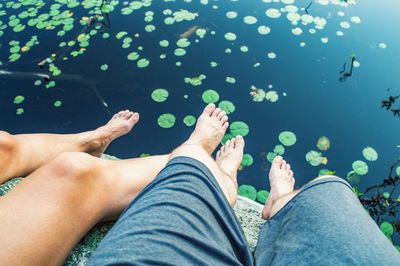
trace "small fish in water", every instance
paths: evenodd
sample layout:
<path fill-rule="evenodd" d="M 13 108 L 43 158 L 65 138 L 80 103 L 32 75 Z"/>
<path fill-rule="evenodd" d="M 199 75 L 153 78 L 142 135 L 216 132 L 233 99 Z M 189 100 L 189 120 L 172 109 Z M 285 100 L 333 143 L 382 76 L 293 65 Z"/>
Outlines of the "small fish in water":
<path fill-rule="evenodd" d="M 184 32 L 179 35 L 180 38 L 185 38 L 187 39 L 191 37 L 189 36 L 192 36 L 199 27 L 196 25 L 191 27 L 186 31 Z"/>

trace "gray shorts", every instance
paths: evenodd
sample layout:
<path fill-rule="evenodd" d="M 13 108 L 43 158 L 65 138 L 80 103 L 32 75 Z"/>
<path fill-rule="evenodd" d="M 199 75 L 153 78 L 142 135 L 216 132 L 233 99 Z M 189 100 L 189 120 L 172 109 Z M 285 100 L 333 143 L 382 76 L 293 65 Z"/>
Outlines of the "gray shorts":
<path fill-rule="evenodd" d="M 198 161 L 187 157 L 179 157 L 170 161 L 151 184 L 147 186 L 129 206 L 106 236 L 90 260 L 89 265 L 225 265 L 254 265 L 254 261 L 238 221 L 215 179 L 207 167 Z M 270 220 L 263 227 L 254 256 L 256 265 L 276 264 L 281 265 L 336 265 L 341 264 L 364 265 L 400 265 L 400 254 L 382 233 L 366 212 L 345 181 L 339 178 L 331 178 L 310 183 Z"/>

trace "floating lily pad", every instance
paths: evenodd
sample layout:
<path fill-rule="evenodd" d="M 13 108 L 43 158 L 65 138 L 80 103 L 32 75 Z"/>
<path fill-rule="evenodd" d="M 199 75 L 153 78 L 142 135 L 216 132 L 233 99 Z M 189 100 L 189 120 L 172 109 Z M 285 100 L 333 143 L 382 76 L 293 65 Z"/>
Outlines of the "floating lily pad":
<path fill-rule="evenodd" d="M 158 102 L 162 102 L 166 101 L 169 95 L 169 92 L 166 90 L 162 88 L 158 88 L 160 89 L 156 89 L 152 92 L 151 97 L 154 101 Z"/>
<path fill-rule="evenodd" d="M 364 148 L 362 153 L 363 153 L 364 158 L 369 161 L 376 161 L 378 158 L 378 154 L 374 148 L 370 147 L 365 147 L 367 148 Z"/>
<path fill-rule="evenodd" d="M 252 200 L 256 200 L 257 196 L 257 191 L 254 186 L 248 185 L 240 185 L 238 189 L 238 194 L 244 197 L 246 197 Z"/>
<path fill-rule="evenodd" d="M 108 65 L 106 64 L 102 64 L 100 67 L 101 70 L 103 71 L 107 71 L 108 69 Z"/>
<path fill-rule="evenodd" d="M 266 159 L 270 162 L 272 163 L 272 162 L 276 157 L 278 155 L 272 152 L 270 152 L 266 155 Z"/>
<path fill-rule="evenodd" d="M 269 192 L 265 190 L 261 190 L 257 192 L 257 201 L 258 201 L 263 204 L 265 204 L 265 203 L 269 196 Z"/>
<path fill-rule="evenodd" d="M 226 40 L 231 41 L 235 41 L 237 37 L 235 36 L 237 35 L 231 32 L 229 32 L 224 35 L 224 36 Z"/>
<path fill-rule="evenodd" d="M 159 116 L 158 121 L 157 121 L 159 126 L 163 128 L 170 128 L 174 126 L 176 119 L 174 115 L 169 113 L 167 113 Z"/>
<path fill-rule="evenodd" d="M 224 100 L 225 101 L 221 101 L 218 105 L 218 107 L 226 112 L 226 114 L 230 114 L 234 112 L 235 110 L 235 106 L 232 102 Z"/>
<path fill-rule="evenodd" d="M 14 104 L 21 104 L 25 99 L 25 97 L 21 95 L 19 95 L 15 97 L 14 100 Z"/>
<path fill-rule="evenodd" d="M 209 89 L 209 90 L 204 91 L 202 95 L 202 99 L 205 103 L 209 104 L 210 103 L 214 103 L 218 101 L 219 99 L 219 94 L 214 90 Z"/>
<path fill-rule="evenodd" d="M 127 59 L 133 61 L 138 59 L 139 58 L 139 54 L 136 52 L 130 52 L 132 53 L 128 54 L 127 58 L 129 58 Z"/>
<path fill-rule="evenodd" d="M 196 117 L 191 115 L 188 115 L 184 117 L 183 122 L 185 125 L 191 127 L 189 126 L 193 126 L 196 122 Z"/>
<path fill-rule="evenodd" d="M 394 234 L 394 228 L 392 224 L 386 221 L 385 221 L 381 223 L 380 226 L 381 231 L 387 236 L 390 237 Z"/>
<path fill-rule="evenodd" d="M 160 46 L 165 48 L 169 46 L 169 41 L 167 40 L 161 40 L 159 43 Z"/>
<path fill-rule="evenodd" d="M 368 165 L 364 162 L 360 160 L 356 160 L 358 161 L 353 162 L 352 167 L 356 174 L 357 173 L 359 175 L 363 175 L 367 174 L 369 169 L 368 170 Z"/>
<path fill-rule="evenodd" d="M 252 165 L 254 161 L 253 157 L 249 154 L 244 154 L 240 165 L 239 170 L 243 170 L 244 168 Z"/>
<path fill-rule="evenodd" d="M 137 61 L 137 66 L 140 68 L 147 68 L 145 67 L 149 66 L 150 62 L 148 59 L 144 58 L 141 59 Z"/>
<path fill-rule="evenodd" d="M 62 106 L 62 102 L 59 100 L 58 100 L 54 102 L 54 106 L 57 108 L 61 107 Z"/>
<path fill-rule="evenodd" d="M 283 155 L 285 152 L 285 147 L 282 145 L 276 145 L 273 151 L 276 155 Z"/>
<path fill-rule="evenodd" d="M 243 18 L 243 22 L 246 24 L 252 25 L 253 24 L 257 23 L 257 18 L 253 16 L 246 16 Z"/>
<path fill-rule="evenodd" d="M 16 111 L 16 115 L 22 115 L 24 113 L 24 109 L 22 108 L 18 108 Z"/>
<path fill-rule="evenodd" d="M 330 147 L 330 141 L 327 137 L 323 136 L 319 138 L 316 146 L 322 151 L 327 151 Z"/>
<path fill-rule="evenodd" d="M 271 102 L 275 102 L 279 100 L 279 96 L 277 92 L 275 91 L 268 91 L 265 95 L 265 99 Z"/>
<path fill-rule="evenodd" d="M 184 56 L 186 54 L 186 50 L 182 48 L 177 48 L 176 50 L 175 48 L 174 54 L 179 57 L 182 56 Z"/>
<path fill-rule="evenodd" d="M 337 172 L 326 169 L 321 169 L 319 172 L 319 176 L 331 175 L 335 175 L 335 173 Z"/>
<path fill-rule="evenodd" d="M 229 83 L 233 84 L 236 83 L 236 79 L 233 77 L 226 77 L 226 80 L 224 80 L 228 83 Z"/>
<path fill-rule="evenodd" d="M 296 135 L 292 132 L 288 131 L 284 131 L 280 133 L 278 137 L 279 141 L 285 146 L 290 147 L 288 146 L 293 146 L 296 142 L 297 140 Z"/>
<path fill-rule="evenodd" d="M 350 171 L 347 175 L 347 181 L 351 184 L 349 185 L 356 186 L 360 183 L 360 175 L 359 175 L 353 170 L 354 171 Z"/>
<path fill-rule="evenodd" d="M 323 157 L 321 153 L 313 150 L 307 153 L 305 157 L 307 162 L 311 165 L 314 166 L 319 166 L 323 161 Z"/>
<path fill-rule="evenodd" d="M 237 136 L 240 135 L 244 137 L 248 135 L 249 131 L 249 127 L 248 126 L 245 122 L 241 121 L 236 121 L 232 123 L 229 128 L 230 128 L 230 131 L 233 136 Z"/>

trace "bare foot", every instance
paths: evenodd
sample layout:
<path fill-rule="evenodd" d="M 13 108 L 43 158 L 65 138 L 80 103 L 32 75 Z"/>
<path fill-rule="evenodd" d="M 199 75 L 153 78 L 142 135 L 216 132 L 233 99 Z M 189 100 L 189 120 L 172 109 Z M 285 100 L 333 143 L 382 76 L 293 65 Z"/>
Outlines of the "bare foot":
<path fill-rule="evenodd" d="M 265 204 L 264 208 L 262 212 L 262 218 L 267 220 L 268 219 L 275 215 L 271 213 L 273 204 L 280 198 L 285 195 L 293 192 L 294 188 L 295 180 L 293 176 L 293 172 L 290 166 L 281 156 L 278 156 L 273 160 L 269 175 L 270 185 L 271 187 L 269 196 Z"/>
<path fill-rule="evenodd" d="M 188 140 L 184 144 L 190 144 L 199 145 L 205 149 L 209 155 L 214 151 L 221 141 L 229 125 L 228 120 L 226 113 L 219 108 L 216 108 L 214 104 L 210 104 L 205 107 L 203 112 L 198 119 L 196 125 L 195 129 Z"/>
<path fill-rule="evenodd" d="M 245 143 L 242 136 L 238 136 L 227 141 L 223 147 L 217 152 L 216 158 L 216 162 L 219 167 L 225 175 L 225 189 L 222 189 L 229 195 L 226 195 L 232 207 L 236 203 L 237 195 L 237 172 L 243 157 L 243 152 Z"/>
<path fill-rule="evenodd" d="M 130 132 L 132 128 L 139 120 L 139 114 L 135 112 L 135 113 L 128 110 L 117 112 L 108 123 L 100 127 L 93 131 L 88 134 L 89 136 L 86 140 L 86 152 L 96 157 L 100 157 L 108 146 L 113 140 Z"/>

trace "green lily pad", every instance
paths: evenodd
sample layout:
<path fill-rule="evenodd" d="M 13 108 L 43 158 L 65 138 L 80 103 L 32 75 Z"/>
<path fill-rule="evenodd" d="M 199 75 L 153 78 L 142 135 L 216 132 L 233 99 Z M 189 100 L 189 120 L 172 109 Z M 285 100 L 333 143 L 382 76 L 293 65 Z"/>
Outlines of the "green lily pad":
<path fill-rule="evenodd" d="M 129 60 L 133 61 L 138 59 L 139 58 L 139 54 L 136 52 L 132 52 L 127 55 L 128 60 Z"/>
<path fill-rule="evenodd" d="M 100 67 L 101 70 L 103 71 L 107 71 L 108 69 L 108 65 L 106 64 L 102 64 Z"/>
<path fill-rule="evenodd" d="M 202 99 L 205 103 L 209 104 L 210 103 L 214 103 L 218 101 L 219 99 L 219 94 L 214 90 L 211 89 L 204 91 L 202 95 Z"/>
<path fill-rule="evenodd" d="M 167 40 L 161 40 L 159 43 L 160 46 L 165 48 L 169 46 L 169 41 Z"/>
<path fill-rule="evenodd" d="M 252 200 L 256 200 L 257 196 L 257 191 L 254 186 L 248 185 L 240 185 L 238 189 L 238 194 L 242 196 L 246 197 Z"/>
<path fill-rule="evenodd" d="M 266 155 L 266 159 L 270 162 L 272 163 L 272 162 L 277 156 L 278 155 L 272 152 L 270 152 Z"/>
<path fill-rule="evenodd" d="M 296 135 L 292 132 L 288 131 L 284 131 L 280 133 L 278 139 L 279 137 L 279 141 L 285 146 L 290 147 L 288 146 L 293 146 L 296 142 L 297 140 Z"/>
<path fill-rule="evenodd" d="M 331 170 L 325 169 L 321 169 L 319 172 L 318 176 L 333 175 L 335 175 L 336 172 Z"/>
<path fill-rule="evenodd" d="M 145 67 L 149 66 L 150 62 L 148 59 L 144 58 L 141 59 L 137 61 L 137 66 L 140 68 L 147 68 Z"/>
<path fill-rule="evenodd" d="M 385 199 L 389 199 L 390 197 L 390 193 L 389 192 L 385 192 L 382 194 Z"/>
<path fill-rule="evenodd" d="M 54 102 L 54 106 L 57 108 L 61 107 L 62 106 L 62 102 L 59 100 L 58 100 Z"/>
<path fill-rule="evenodd" d="M 14 104 L 21 104 L 25 99 L 25 97 L 21 95 L 19 95 L 15 97 L 14 100 Z"/>
<path fill-rule="evenodd" d="M 323 158 L 321 153 L 313 150 L 307 153 L 305 157 L 306 157 L 306 160 L 310 165 L 315 166 L 319 166 L 322 162 Z"/>
<path fill-rule="evenodd" d="M 24 113 L 24 109 L 23 108 L 19 108 L 16 110 L 16 114 L 18 115 L 22 115 Z"/>
<path fill-rule="evenodd" d="M 378 158 L 378 154 L 374 148 L 370 147 L 365 147 L 367 148 L 364 148 L 362 153 L 363 153 L 364 158 L 369 161 L 376 161 Z"/>
<path fill-rule="evenodd" d="M 235 106 L 232 102 L 224 100 L 225 101 L 221 101 L 218 105 L 218 107 L 226 112 L 226 114 L 230 114 L 234 112 L 235 110 Z"/>
<path fill-rule="evenodd" d="M 195 117 L 191 115 L 188 115 L 184 117 L 183 122 L 186 126 L 190 126 L 189 127 L 194 125 L 196 122 L 196 117 Z"/>
<path fill-rule="evenodd" d="M 391 237 L 394 233 L 394 228 L 392 224 L 386 221 L 385 221 L 381 223 L 380 226 L 381 231 L 387 236 Z"/>
<path fill-rule="evenodd" d="M 156 89 L 152 92 L 151 97 L 154 101 L 158 102 L 162 102 L 166 101 L 169 95 L 169 92 L 166 90 L 162 88 L 158 88 L 160 89 Z"/>
<path fill-rule="evenodd" d="M 276 155 L 283 155 L 285 152 L 285 147 L 282 145 L 276 145 L 273 151 Z"/>
<path fill-rule="evenodd" d="M 167 113 L 159 116 L 158 121 L 157 121 L 159 126 L 163 128 L 170 128 L 174 126 L 176 119 L 174 115 L 169 113 Z"/>
<path fill-rule="evenodd" d="M 245 153 L 247 154 L 244 154 L 242 159 L 241 164 L 239 168 L 239 170 L 243 170 L 244 168 L 252 165 L 254 161 L 253 157 L 252 156 L 252 155 Z"/>
<path fill-rule="evenodd" d="M 323 136 L 321 137 L 320 137 L 318 141 L 316 146 L 322 151 L 327 151 L 330 147 L 330 141 L 327 137 Z"/>
<path fill-rule="evenodd" d="M 266 201 L 269 196 L 269 192 L 265 190 L 261 190 L 257 192 L 257 201 L 258 201 L 263 204 L 265 204 Z"/>
<path fill-rule="evenodd" d="M 356 186 L 360 183 L 360 175 L 359 175 L 353 170 L 354 171 L 350 171 L 347 175 L 347 181 L 351 184 L 349 185 Z"/>
<path fill-rule="evenodd" d="M 249 131 L 249 127 L 248 126 L 245 122 L 241 121 L 236 121 L 232 123 L 229 128 L 230 128 L 230 131 L 233 136 L 237 136 L 240 135 L 244 137 L 248 135 Z"/>
<path fill-rule="evenodd" d="M 229 32 L 224 35 L 224 36 L 226 40 L 231 41 L 235 41 L 237 37 L 236 34 L 232 33 L 233 32 Z"/>
<path fill-rule="evenodd" d="M 363 175 L 367 174 L 369 169 L 368 170 L 368 165 L 364 162 L 360 160 L 356 160 L 358 161 L 353 162 L 352 167 L 356 174 L 357 173 L 359 175 Z"/>

